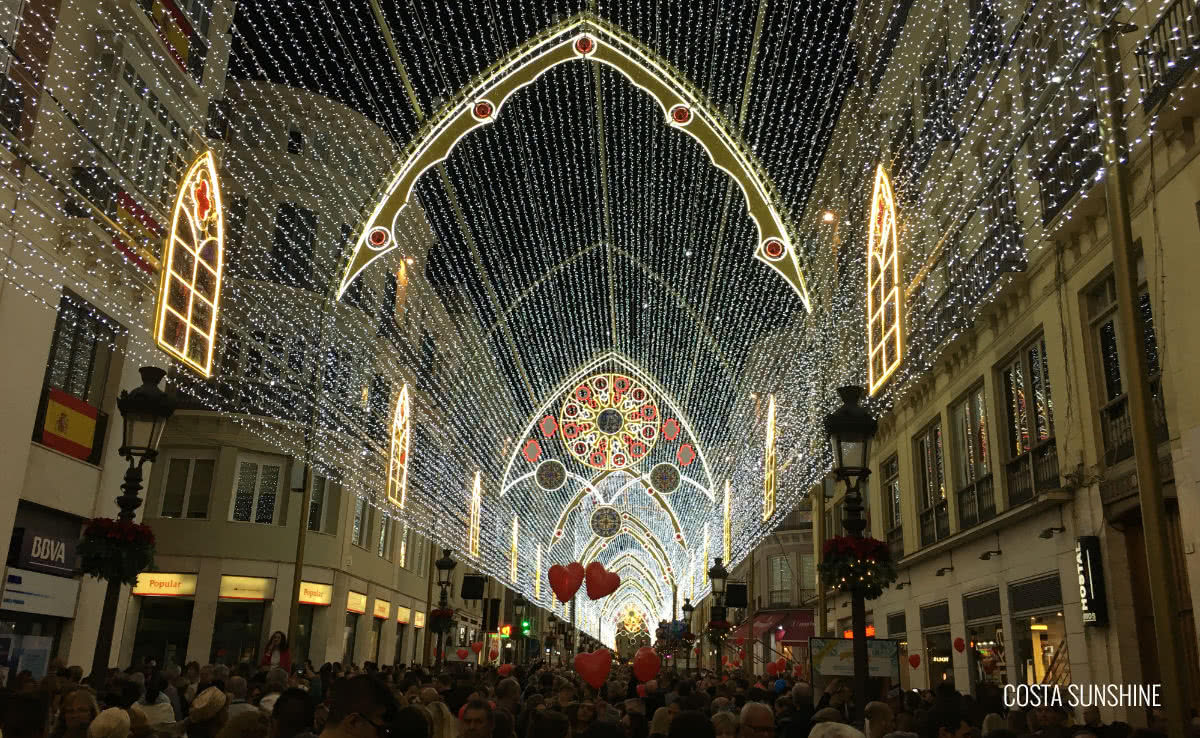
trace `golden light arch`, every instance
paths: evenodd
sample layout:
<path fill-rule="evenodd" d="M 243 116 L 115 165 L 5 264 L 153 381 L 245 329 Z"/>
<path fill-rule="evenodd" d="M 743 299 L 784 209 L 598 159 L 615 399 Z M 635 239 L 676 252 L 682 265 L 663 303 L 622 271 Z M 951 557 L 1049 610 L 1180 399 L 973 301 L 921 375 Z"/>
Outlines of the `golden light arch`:
<path fill-rule="evenodd" d="M 810 312 L 811 304 L 796 249 L 784 222 L 774 188 L 760 164 L 706 97 L 653 51 L 609 22 L 584 12 L 535 36 L 488 70 L 470 87 L 433 117 L 413 141 L 358 236 L 340 282 L 339 299 L 369 264 L 398 247 L 397 228 L 402 211 L 410 203 L 417 180 L 430 168 L 447 158 L 462 137 L 494 120 L 509 97 L 557 65 L 573 60 L 588 60 L 609 65 L 658 102 L 668 126 L 689 134 L 703 147 L 713 165 L 726 173 L 739 185 L 759 235 L 753 254 L 787 281 Z"/>

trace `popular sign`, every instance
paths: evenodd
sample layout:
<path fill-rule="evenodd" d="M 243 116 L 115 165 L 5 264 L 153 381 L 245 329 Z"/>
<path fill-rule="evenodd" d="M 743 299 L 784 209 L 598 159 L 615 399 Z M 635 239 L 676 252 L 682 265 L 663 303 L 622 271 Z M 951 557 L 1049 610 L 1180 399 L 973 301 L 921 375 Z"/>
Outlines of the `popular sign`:
<path fill-rule="evenodd" d="M 1108 616 L 1105 583 L 1101 558 L 1099 536 L 1082 536 L 1077 538 L 1075 554 L 1082 618 L 1085 625 L 1104 626 L 1108 621 Z"/>

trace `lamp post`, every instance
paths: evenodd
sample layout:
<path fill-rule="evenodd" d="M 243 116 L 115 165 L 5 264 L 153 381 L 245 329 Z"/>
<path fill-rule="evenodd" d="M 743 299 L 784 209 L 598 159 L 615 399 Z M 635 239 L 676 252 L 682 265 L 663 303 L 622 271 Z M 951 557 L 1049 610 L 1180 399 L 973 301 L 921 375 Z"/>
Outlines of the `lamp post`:
<path fill-rule="evenodd" d="M 836 477 L 846 483 L 843 524 L 850 537 L 862 538 L 867 521 L 862 516 L 863 509 L 861 485 L 869 476 L 868 460 L 870 443 L 877 430 L 877 421 L 859 403 L 865 393 L 862 387 L 846 386 L 837 390 L 843 404 L 824 420 L 825 431 L 829 435 L 833 453 L 833 471 Z M 866 701 L 868 672 L 864 594 L 856 587 L 852 592 L 852 612 L 855 706 L 856 721 L 862 725 Z"/>
<path fill-rule="evenodd" d="M 439 609 L 448 609 L 448 589 L 451 583 L 451 577 L 456 564 L 451 555 L 451 550 L 443 547 L 443 556 L 434 563 L 437 570 L 437 582 L 440 588 Z M 444 663 L 444 642 L 445 628 L 439 623 L 437 642 L 437 658 L 436 663 L 440 668 Z"/>
<path fill-rule="evenodd" d="M 695 608 L 690 604 L 690 598 L 685 597 L 685 601 L 681 609 L 685 626 L 685 632 L 692 633 L 692 621 Z M 686 647 L 686 664 L 685 669 L 690 672 L 690 663 L 692 652 L 692 647 L 689 643 Z"/>
<path fill-rule="evenodd" d="M 707 571 L 711 584 L 714 604 L 711 610 L 711 621 L 727 621 L 727 611 L 725 605 L 726 584 L 729 573 L 722 562 L 722 557 L 715 557 L 714 565 Z M 718 678 L 723 674 L 723 637 L 717 644 L 717 653 L 716 662 Z"/>
<path fill-rule="evenodd" d="M 142 468 L 145 463 L 154 461 L 167 421 L 174 411 L 176 403 L 158 385 L 166 373 L 162 368 L 146 366 L 139 369 L 143 384 L 131 391 L 122 391 L 117 401 L 123 424 L 122 445 L 117 452 L 129 463 L 121 488 L 123 493 L 115 499 L 120 511 L 116 519 L 123 521 L 132 521 L 142 501 L 138 494 L 142 488 L 143 475 Z M 106 681 L 121 586 L 119 579 L 109 579 L 107 586 L 97 637 L 92 666 L 92 686 L 99 691 Z"/>
<path fill-rule="evenodd" d="M 525 612 L 528 602 L 521 594 L 517 593 L 514 597 L 513 604 L 514 619 L 517 623 L 519 627 L 511 637 L 516 638 L 519 636 L 514 657 L 514 662 L 519 664 L 523 662 L 528 637 L 528 633 L 526 627 Z"/>

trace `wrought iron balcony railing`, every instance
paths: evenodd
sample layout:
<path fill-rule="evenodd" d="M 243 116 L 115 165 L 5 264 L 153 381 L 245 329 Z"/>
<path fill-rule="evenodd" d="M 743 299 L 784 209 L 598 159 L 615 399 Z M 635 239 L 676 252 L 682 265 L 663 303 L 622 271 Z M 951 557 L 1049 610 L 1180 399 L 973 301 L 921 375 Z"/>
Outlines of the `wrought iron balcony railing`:
<path fill-rule="evenodd" d="M 1167 7 L 1136 49 L 1142 95 L 1143 108 L 1148 113 L 1161 103 L 1189 72 L 1195 68 L 1200 58 L 1200 17 L 1197 0 L 1176 0 Z"/>
<path fill-rule="evenodd" d="M 1105 464 L 1111 466 L 1133 455 L 1133 444 L 1128 405 L 1128 394 L 1122 394 L 1101 408 L 1100 413 L 1104 444 Z M 1154 403 L 1154 414 L 1156 442 L 1161 443 L 1167 440 L 1169 436 L 1162 396 L 1160 378 L 1154 376 L 1149 383 Z"/>
<path fill-rule="evenodd" d="M 1102 163 L 1097 112 L 1094 105 L 1090 105 L 1077 112 L 1065 132 L 1057 139 L 1038 167 L 1036 176 L 1040 186 L 1043 224 L 1047 224 L 1064 209 L 1074 196 L 1090 182 Z"/>
<path fill-rule="evenodd" d="M 1049 438 L 1036 445 L 1029 450 L 1007 462 L 1006 467 L 1006 481 L 1009 507 L 1013 507 L 1032 500 L 1036 493 L 1048 491 L 1061 487 L 1055 438 Z"/>
<path fill-rule="evenodd" d="M 958 491 L 958 497 L 960 529 L 972 527 L 995 516 L 996 512 L 993 477 L 990 473 L 979 478 L 973 483 Z"/>
<path fill-rule="evenodd" d="M 903 531 L 902 526 L 897 526 L 887 532 L 887 542 L 893 561 L 898 561 L 904 556 Z"/>
<path fill-rule="evenodd" d="M 946 500 L 942 499 L 932 506 L 920 512 L 921 546 L 930 545 L 949 536 L 950 532 L 949 525 L 948 506 Z"/>

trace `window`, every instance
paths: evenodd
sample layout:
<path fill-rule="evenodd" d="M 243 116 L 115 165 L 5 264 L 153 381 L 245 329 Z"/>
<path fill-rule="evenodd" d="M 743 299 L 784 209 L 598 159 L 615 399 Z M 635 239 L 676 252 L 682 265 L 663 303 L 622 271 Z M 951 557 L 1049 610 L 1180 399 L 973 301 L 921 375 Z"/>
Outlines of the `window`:
<path fill-rule="evenodd" d="M 239 195 L 231 197 L 226 200 L 225 214 L 226 238 L 226 256 L 232 276 L 241 277 L 248 277 L 247 270 L 250 260 L 245 252 L 245 242 L 247 221 L 248 201 L 247 197 Z"/>
<path fill-rule="evenodd" d="M 354 504 L 354 509 L 352 525 L 352 543 L 359 546 L 363 546 L 369 524 L 368 505 L 366 499 L 362 497 L 356 497 Z"/>
<path fill-rule="evenodd" d="M 387 424 L 391 398 L 391 386 L 387 378 L 380 374 L 375 374 L 372 378 L 368 393 L 368 433 L 371 438 L 382 443 L 388 437 L 388 429 Z"/>
<path fill-rule="evenodd" d="M 934 423 L 914 440 L 914 456 L 916 468 L 917 496 L 921 527 L 921 544 L 927 545 L 950 535 L 944 481 L 944 467 L 941 428 L 939 423 Z"/>
<path fill-rule="evenodd" d="M 314 211 L 287 202 L 279 204 L 276 214 L 272 254 L 276 265 L 281 272 L 278 277 L 282 283 L 294 287 L 311 290 L 316 288 L 314 277 L 314 246 L 317 225 Z"/>
<path fill-rule="evenodd" d="M 321 532 L 326 529 L 324 525 L 324 517 L 327 507 L 327 498 L 329 482 L 328 478 L 314 474 L 309 502 L 309 514 L 307 530 L 315 532 Z"/>
<path fill-rule="evenodd" d="M 117 324 L 78 296 L 66 293 L 60 301 L 50 352 L 44 389 L 54 388 L 94 406 L 102 405 L 114 345 L 117 333 Z"/>
<path fill-rule="evenodd" d="M 986 396 L 983 383 L 969 391 L 965 398 L 951 409 L 953 469 L 959 506 L 960 528 L 967 528 L 996 515 L 989 455 L 990 451 L 986 414 Z"/>
<path fill-rule="evenodd" d="M 282 477 L 282 461 L 256 457 L 241 457 L 239 461 L 238 472 L 235 483 L 235 490 L 230 519 L 234 521 L 274 524 L 276 505 Z"/>
<path fill-rule="evenodd" d="M 205 457 L 187 457 L 177 456 L 168 458 L 164 480 L 160 516 L 166 518 L 204 519 L 208 517 L 208 508 L 215 467 L 215 456 L 210 455 Z"/>
<path fill-rule="evenodd" d="M 884 519 L 884 527 L 889 531 L 901 527 L 902 523 L 900 498 L 901 500 L 901 492 L 898 455 L 894 454 L 881 465 Z"/>
<path fill-rule="evenodd" d="M 792 604 L 792 571 L 788 556 L 784 555 L 773 555 L 768 558 L 769 600 L 771 606 L 788 605 Z"/>
<path fill-rule="evenodd" d="M 382 558 L 390 560 L 392 555 L 392 533 L 394 526 L 393 520 L 390 517 L 382 516 L 380 522 L 377 544 L 377 554 Z"/>
<path fill-rule="evenodd" d="M 1005 480 L 1010 507 L 1031 500 L 1035 492 L 1059 487 L 1057 454 L 1054 436 L 1053 404 L 1044 336 L 1039 335 L 1023 347 L 1001 368 L 1001 380 L 1004 392 L 1005 446 Z"/>

